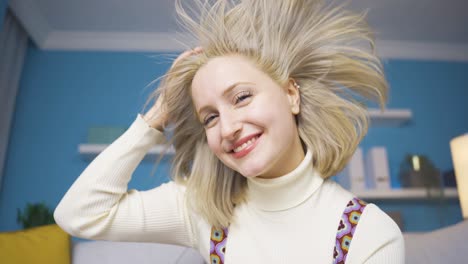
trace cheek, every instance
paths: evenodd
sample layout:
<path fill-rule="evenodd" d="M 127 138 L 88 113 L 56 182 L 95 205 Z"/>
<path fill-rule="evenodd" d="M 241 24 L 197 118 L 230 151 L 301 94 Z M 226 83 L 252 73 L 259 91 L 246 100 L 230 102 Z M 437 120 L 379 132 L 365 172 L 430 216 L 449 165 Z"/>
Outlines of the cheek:
<path fill-rule="evenodd" d="M 267 98 L 259 102 L 253 106 L 249 111 L 247 116 L 251 119 L 264 125 L 269 126 L 273 124 L 285 122 L 284 121 L 285 118 L 289 117 L 290 112 L 283 102 L 277 98 Z"/>
<path fill-rule="evenodd" d="M 269 128 L 271 134 L 282 137 L 289 137 L 294 134 L 295 124 L 295 118 L 291 111 L 289 103 L 282 98 L 276 98 L 276 101 L 272 100 L 269 103 L 270 107 L 265 107 L 262 110 L 258 109 L 256 119 L 261 120 L 262 124 Z M 271 107 L 272 103 L 275 107 Z"/>
<path fill-rule="evenodd" d="M 205 132 L 207 140 L 208 145 L 212 152 L 216 154 L 221 153 L 219 152 L 223 149 L 222 148 L 219 138 L 216 135 L 215 129 L 213 128 L 214 129 L 210 129 Z"/>

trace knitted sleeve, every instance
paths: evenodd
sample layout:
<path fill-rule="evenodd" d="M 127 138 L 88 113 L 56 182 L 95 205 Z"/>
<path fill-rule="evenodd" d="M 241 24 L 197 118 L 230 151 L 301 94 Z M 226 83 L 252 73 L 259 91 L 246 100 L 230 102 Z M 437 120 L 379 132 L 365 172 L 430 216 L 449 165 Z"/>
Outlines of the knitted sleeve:
<path fill-rule="evenodd" d="M 385 264 L 405 264 L 405 255 L 404 238 L 397 224 L 384 212 L 377 206 L 373 204 L 368 204 L 362 215 L 356 228 L 355 234 L 351 243 L 347 260 L 347 263 Z"/>
<path fill-rule="evenodd" d="M 139 113 L 136 119 L 124 134 L 123 134 L 94 159 L 75 181 L 61 200 L 54 213 L 54 217 L 58 225 L 67 232 L 74 236 L 88 239 L 101 240 L 168 243 L 191 247 L 194 245 L 189 216 L 184 199 L 184 188 L 172 181 L 147 191 L 127 190 L 128 183 L 133 173 L 148 151 L 154 144 L 163 139 L 164 135 L 157 130 L 149 126 Z"/>

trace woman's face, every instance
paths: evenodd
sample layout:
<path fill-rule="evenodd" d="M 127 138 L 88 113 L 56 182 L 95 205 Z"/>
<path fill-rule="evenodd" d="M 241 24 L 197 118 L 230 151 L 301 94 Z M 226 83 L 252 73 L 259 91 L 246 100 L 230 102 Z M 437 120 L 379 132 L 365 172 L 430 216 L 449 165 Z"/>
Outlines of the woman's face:
<path fill-rule="evenodd" d="M 204 126 L 209 147 L 220 160 L 227 166 L 246 177 L 255 177 L 272 178 L 284 175 L 297 167 L 304 157 L 304 152 L 299 138 L 294 116 L 299 110 L 299 90 L 290 82 L 284 87 L 280 86 L 266 74 L 245 58 L 240 56 L 227 56 L 212 59 L 197 72 L 192 83 L 192 97 L 198 118 Z"/>

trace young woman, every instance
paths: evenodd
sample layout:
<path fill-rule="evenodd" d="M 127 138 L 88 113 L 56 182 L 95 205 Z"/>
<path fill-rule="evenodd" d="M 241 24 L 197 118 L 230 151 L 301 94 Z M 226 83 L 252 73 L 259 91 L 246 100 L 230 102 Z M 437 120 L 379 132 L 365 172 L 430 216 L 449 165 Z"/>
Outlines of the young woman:
<path fill-rule="evenodd" d="M 346 11 L 341 7 L 329 7 L 316 0 L 244 0 L 235 2 L 219 0 L 211 4 L 200 1 L 188 1 L 198 9 L 190 9 L 190 14 L 198 13 L 198 20 L 190 17 L 180 2 L 176 2 L 177 11 L 187 27 L 197 38 L 200 47 L 183 53 L 174 63 L 149 101 L 159 96 L 154 106 L 144 114 L 139 114 L 129 129 L 90 164 L 70 188 L 55 211 L 55 220 L 65 230 L 75 236 L 91 239 L 170 243 L 196 248 L 209 263 L 404 263 L 404 244 L 401 232 L 393 221 L 374 204 L 368 204 L 329 179 L 345 166 L 367 130 L 367 113 L 362 99 L 373 99 L 384 105 L 387 86 L 379 59 L 375 56 L 371 34 L 362 17 Z M 164 130 L 169 124 L 172 128 L 172 140 L 176 153 L 173 160 L 173 180 L 149 191 L 126 190 L 134 170 L 151 147 L 164 139 Z"/>

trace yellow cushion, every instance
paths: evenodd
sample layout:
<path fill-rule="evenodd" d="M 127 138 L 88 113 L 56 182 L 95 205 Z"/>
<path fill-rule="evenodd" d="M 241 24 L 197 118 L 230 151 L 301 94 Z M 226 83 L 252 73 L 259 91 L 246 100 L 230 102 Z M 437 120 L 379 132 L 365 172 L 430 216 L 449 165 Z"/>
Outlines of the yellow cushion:
<path fill-rule="evenodd" d="M 51 264 L 68 264 L 71 262 L 70 255 L 70 236 L 55 224 L 52 224 L 19 231 L 0 233 L 0 259 L 2 264 L 18 264 L 22 263 Z"/>

